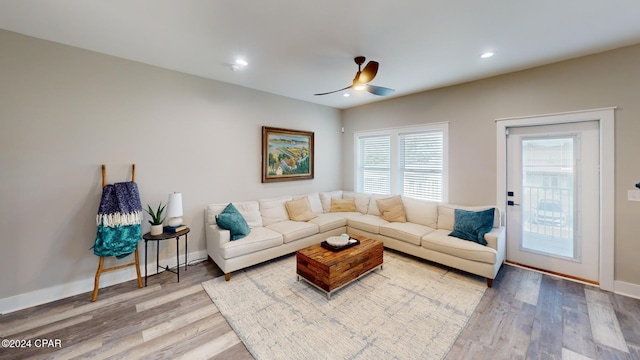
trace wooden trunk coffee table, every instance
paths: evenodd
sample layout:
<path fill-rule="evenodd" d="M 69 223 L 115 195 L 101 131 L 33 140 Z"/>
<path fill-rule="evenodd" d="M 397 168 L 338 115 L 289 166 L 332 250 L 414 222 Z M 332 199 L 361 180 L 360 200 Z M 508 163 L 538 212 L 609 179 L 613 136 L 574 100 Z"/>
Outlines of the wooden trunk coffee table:
<path fill-rule="evenodd" d="M 327 299 L 331 299 L 331 293 L 375 269 L 383 266 L 383 242 L 356 235 L 351 237 L 359 240 L 361 244 L 336 252 L 324 248 L 319 244 L 314 245 L 296 252 L 297 272 L 298 280 L 303 279 L 326 293 Z"/>

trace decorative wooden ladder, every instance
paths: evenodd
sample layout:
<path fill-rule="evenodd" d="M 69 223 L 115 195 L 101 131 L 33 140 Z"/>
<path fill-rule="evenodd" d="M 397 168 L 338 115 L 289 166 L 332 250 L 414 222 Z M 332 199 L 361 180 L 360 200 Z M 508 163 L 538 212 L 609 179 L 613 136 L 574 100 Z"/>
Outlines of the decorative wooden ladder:
<path fill-rule="evenodd" d="M 105 272 L 117 270 L 131 266 L 135 266 L 137 274 L 137 279 L 139 288 L 142 288 L 143 286 L 139 264 L 138 248 L 137 245 L 134 254 L 135 261 L 131 263 L 121 265 L 108 268 L 103 268 L 104 262 L 105 257 L 101 256 L 99 260 L 99 265 L 95 277 L 93 294 L 92 295 L 91 301 L 94 302 L 97 300 L 99 288 L 99 282 L 101 274 Z M 106 168 L 104 164 L 102 164 L 102 188 L 106 187 Z M 132 170 L 131 181 L 135 181 L 135 164 L 132 164 Z"/>

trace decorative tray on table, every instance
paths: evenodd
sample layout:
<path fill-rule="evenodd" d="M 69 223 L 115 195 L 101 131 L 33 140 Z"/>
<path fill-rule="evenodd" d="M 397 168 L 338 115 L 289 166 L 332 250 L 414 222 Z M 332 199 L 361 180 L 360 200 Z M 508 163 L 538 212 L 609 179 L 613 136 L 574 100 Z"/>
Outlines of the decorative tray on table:
<path fill-rule="evenodd" d="M 360 244 L 360 240 L 349 237 L 349 239 L 346 244 L 338 246 L 330 244 L 330 243 L 325 240 L 325 241 L 321 242 L 321 247 L 334 252 L 337 252 Z"/>

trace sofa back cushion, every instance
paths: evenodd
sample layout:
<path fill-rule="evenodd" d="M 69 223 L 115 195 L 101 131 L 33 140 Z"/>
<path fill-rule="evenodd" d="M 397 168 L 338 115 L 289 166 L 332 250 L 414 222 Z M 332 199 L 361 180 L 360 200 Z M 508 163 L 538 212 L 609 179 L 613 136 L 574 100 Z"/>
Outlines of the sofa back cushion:
<path fill-rule="evenodd" d="M 368 211 L 371 194 L 359 193 L 354 192 L 350 191 L 344 191 L 342 195 L 342 199 L 354 199 L 356 208 L 357 211 L 363 214 L 367 214 Z"/>
<path fill-rule="evenodd" d="M 423 225 L 434 229 L 437 227 L 438 217 L 438 202 L 417 199 L 403 196 L 402 201 L 404 205 L 407 221 L 413 223 Z"/>
<path fill-rule="evenodd" d="M 322 206 L 325 213 L 331 212 L 331 199 L 334 198 L 338 199 L 342 199 L 343 190 L 337 190 L 336 191 L 326 192 L 320 192 L 319 194 Z"/>
<path fill-rule="evenodd" d="M 260 213 L 258 201 L 246 201 L 244 202 L 232 202 L 233 206 L 238 210 L 248 224 L 250 228 L 260 227 L 263 226 L 262 218 Z M 206 212 L 206 223 L 209 225 L 213 225 L 217 224 L 216 221 L 215 216 L 221 213 L 226 208 L 229 203 L 221 203 L 217 204 L 208 204 Z"/>
<path fill-rule="evenodd" d="M 289 220 L 289 218 L 285 203 L 292 200 L 292 196 L 284 196 L 282 197 L 272 198 L 266 199 L 262 199 L 258 201 L 263 223 L 265 227 L 278 222 Z"/>
<path fill-rule="evenodd" d="M 378 199 L 382 199 L 391 197 L 393 195 L 388 195 L 372 194 L 370 198 L 367 214 L 378 216 L 382 215 L 379 208 L 378 209 L 377 201 Z"/>
<path fill-rule="evenodd" d="M 309 201 L 311 208 L 312 211 L 317 214 L 321 214 L 324 213 L 323 207 L 321 202 L 319 193 L 315 192 L 317 193 L 313 193 L 302 195 L 294 196 L 293 199 L 297 199 L 305 197 L 307 197 Z"/>
<path fill-rule="evenodd" d="M 495 208 L 494 214 L 493 227 L 495 228 L 501 226 L 501 216 L 499 208 L 494 206 L 467 206 L 448 204 L 438 204 L 438 217 L 437 228 L 452 231 L 454 230 L 455 216 L 455 208 L 466 210 L 474 211 L 485 210 L 491 208 Z"/>

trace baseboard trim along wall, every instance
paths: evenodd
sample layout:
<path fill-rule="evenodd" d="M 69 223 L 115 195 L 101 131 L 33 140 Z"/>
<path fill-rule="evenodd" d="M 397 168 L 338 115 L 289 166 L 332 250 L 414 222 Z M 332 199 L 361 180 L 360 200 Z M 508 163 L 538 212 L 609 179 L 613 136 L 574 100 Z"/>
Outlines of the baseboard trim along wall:
<path fill-rule="evenodd" d="M 73 296 L 93 291 L 94 277 L 89 278 L 61 285 L 35 291 L 7 298 L 0 300 L 0 314 L 5 314 Z M 135 279 L 136 277 L 135 269 L 132 266 L 118 271 L 103 273 L 100 279 L 100 289 Z M 619 281 L 614 282 L 615 293 L 621 295 L 630 297 L 640 299 L 640 285 Z M 188 258 L 192 261 L 199 259 L 207 259 L 208 256 L 206 250 L 202 250 L 194 252 L 190 252 Z M 173 268 L 176 265 L 175 258 L 171 257 L 160 261 L 162 265 L 166 265 Z M 155 274 L 156 270 L 156 263 L 152 262 L 147 265 L 147 270 L 149 275 Z M 144 279 L 144 267 L 141 267 L 141 274 Z M 91 294 L 87 294 L 89 300 Z"/>
<path fill-rule="evenodd" d="M 8 298 L 0 299 L 0 314 L 5 314 L 73 296 L 84 293 L 93 291 L 94 283 L 94 277 L 81 280 L 10 297 Z M 128 267 L 117 271 L 107 272 L 102 274 L 100 278 L 100 288 L 103 288 L 136 279 L 136 272 L 134 267 Z M 195 252 L 189 252 L 188 258 L 190 262 L 198 259 L 202 259 L 206 260 L 208 256 L 206 250 L 200 250 Z M 160 264 L 164 266 L 175 267 L 177 259 L 173 256 L 166 259 L 161 259 Z M 156 274 L 156 261 L 147 264 L 147 270 L 149 275 Z M 143 259 L 141 259 L 141 274 L 144 282 L 144 276 L 145 272 Z M 91 297 L 91 293 L 87 293 L 88 301 Z M 181 254 L 180 259 L 184 262 L 184 258 Z M 100 295 L 98 295 L 98 302 L 100 299 Z"/>
<path fill-rule="evenodd" d="M 617 294 L 635 298 L 640 299 L 640 285 L 619 281 L 614 282 L 615 289 L 615 293 Z"/>

